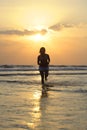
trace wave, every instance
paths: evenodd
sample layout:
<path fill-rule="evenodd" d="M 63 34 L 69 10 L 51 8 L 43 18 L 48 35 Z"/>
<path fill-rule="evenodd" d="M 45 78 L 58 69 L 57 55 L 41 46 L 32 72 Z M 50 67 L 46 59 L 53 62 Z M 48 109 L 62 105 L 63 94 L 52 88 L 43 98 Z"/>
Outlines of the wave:
<path fill-rule="evenodd" d="M 79 87 L 77 86 L 82 87 L 85 85 L 78 82 L 78 83 L 67 82 L 69 83 L 63 82 L 59 83 L 61 82 L 51 83 L 52 82 L 48 83 L 47 88 L 46 92 L 47 91 L 60 92 L 72 93 L 76 93 L 79 94 L 77 93 L 85 94 L 83 93 L 87 94 L 87 89 L 83 88 L 77 88 Z M 0 83 L 12 84 L 21 85 L 22 88 L 22 85 L 29 88 L 29 87 L 36 86 L 36 87 L 39 86 L 41 87 L 42 86 L 40 82 L 38 81 L 32 82 L 34 81 L 21 81 L 17 80 L 19 81 L 15 80 L 1 80 Z M 9 95 L 7 93 L 4 95 Z M 1 96 L 3 93 L 0 93 Z M 72 85 L 73 87 L 71 90 Z M 63 86 L 63 90 L 62 88 Z"/>
<path fill-rule="evenodd" d="M 0 76 L 5 76 L 3 77 L 8 76 L 35 76 L 40 74 L 38 73 L 34 73 L 30 72 L 32 73 L 0 73 Z M 66 72 L 68 73 L 64 72 L 60 72 L 56 73 L 51 73 L 48 75 L 87 75 L 87 72 Z"/>
<path fill-rule="evenodd" d="M 72 90 L 65 90 L 52 88 L 48 88 L 47 92 L 48 91 L 61 92 L 62 92 L 75 93 L 83 93 L 81 94 L 86 93 L 87 93 L 87 90 L 82 89 Z"/>
<path fill-rule="evenodd" d="M 23 81 L 11 80 L 0 80 L 1 84 L 2 82 L 5 83 L 3 82 L 9 83 L 22 84 L 28 84 L 26 85 L 31 84 L 33 83 L 29 81 Z"/>
<path fill-rule="evenodd" d="M 6 73 L 2 74 L 4 73 L 1 74 L 0 72 L 0 76 L 32 76 L 39 75 L 39 73 L 35 73 L 34 74 L 32 73 L 28 73 L 30 74 L 26 73 L 7 73 L 9 74 Z"/>
<path fill-rule="evenodd" d="M 52 88 L 57 87 L 55 88 L 59 87 L 58 88 L 62 86 L 66 86 L 64 87 L 68 86 L 71 87 L 69 86 L 74 86 L 72 87 L 77 86 L 82 86 L 82 87 L 87 83 L 83 82 L 79 82 L 69 81 L 68 82 L 64 81 L 50 81 L 46 83 L 46 86 L 49 87 L 54 87 Z M 25 81 L 21 80 L 16 80 L 6 79 L 2 79 L 1 78 L 0 83 L 6 83 L 11 84 L 9 83 L 15 84 L 28 85 L 37 85 L 35 86 L 40 85 L 41 85 L 41 83 L 38 79 L 37 81 L 35 80 L 23 80 Z"/>
<path fill-rule="evenodd" d="M 26 65 L 0 65 L 0 71 L 38 71 L 38 66 Z M 85 65 L 78 65 L 80 66 L 72 65 L 68 66 L 60 65 L 50 65 L 49 68 L 50 71 L 65 70 L 63 71 L 72 70 L 74 71 L 75 70 L 87 70 L 87 66 Z"/>

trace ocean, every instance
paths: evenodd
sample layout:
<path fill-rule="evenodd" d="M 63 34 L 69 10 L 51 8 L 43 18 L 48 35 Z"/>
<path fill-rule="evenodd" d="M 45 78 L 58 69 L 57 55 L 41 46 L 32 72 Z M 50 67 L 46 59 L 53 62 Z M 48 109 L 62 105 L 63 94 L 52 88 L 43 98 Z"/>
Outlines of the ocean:
<path fill-rule="evenodd" d="M 40 79 L 39 71 L 37 66 L 19 65 L 0 65 L 0 130 L 87 130 L 87 66 L 75 66 L 51 65 L 49 69 L 49 76 L 47 81 L 46 82 L 49 86 L 48 85 L 48 90 L 46 90 L 44 94 L 42 91 L 42 87 Z"/>

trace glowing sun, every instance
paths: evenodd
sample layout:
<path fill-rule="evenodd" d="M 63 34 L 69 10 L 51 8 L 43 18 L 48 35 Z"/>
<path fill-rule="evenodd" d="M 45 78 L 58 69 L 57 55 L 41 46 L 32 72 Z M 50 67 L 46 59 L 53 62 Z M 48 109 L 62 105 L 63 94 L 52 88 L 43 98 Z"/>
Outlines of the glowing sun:
<path fill-rule="evenodd" d="M 46 43 L 47 40 L 48 42 L 48 30 L 46 29 L 41 28 L 41 26 L 37 26 L 37 28 L 35 28 L 32 34 L 32 35 L 27 36 L 26 39 L 34 41 L 36 43 L 41 43 L 39 44 Z M 44 28 L 45 28 L 45 27 L 44 26 Z"/>
<path fill-rule="evenodd" d="M 33 36 L 33 40 L 36 41 L 42 41 L 43 40 L 43 36 L 41 34 L 37 34 Z"/>
<path fill-rule="evenodd" d="M 38 34 L 31 36 L 30 39 L 36 42 L 43 42 L 45 39 L 46 41 L 46 39 L 45 35 L 39 34 Z"/>

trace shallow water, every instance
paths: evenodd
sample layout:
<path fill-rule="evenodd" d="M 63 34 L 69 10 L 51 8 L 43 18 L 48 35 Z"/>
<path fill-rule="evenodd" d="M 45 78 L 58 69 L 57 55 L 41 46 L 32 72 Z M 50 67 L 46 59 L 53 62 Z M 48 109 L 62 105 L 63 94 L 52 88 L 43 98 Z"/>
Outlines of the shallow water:
<path fill-rule="evenodd" d="M 47 89 L 49 90 L 44 93 L 42 93 L 42 87 L 40 83 L 40 76 L 38 75 L 23 75 L 17 74 L 18 72 L 17 71 L 13 72 L 14 71 L 8 72 L 9 71 L 0 72 L 0 74 L 4 73 L 5 74 L 4 76 L 0 76 L 0 130 L 87 130 L 87 74 L 80 74 L 84 72 L 80 70 L 79 69 L 79 74 L 70 74 L 73 73 L 77 73 L 77 71 L 74 72 L 70 70 L 70 71 L 65 71 L 61 72 L 63 73 L 65 73 L 60 75 L 54 73 L 62 73 L 60 72 L 56 71 L 51 72 L 48 79 L 47 83 L 50 87 Z M 25 72 L 21 71 L 20 73 L 28 73 L 27 71 Z M 33 72 L 34 74 L 38 73 L 35 71 Z M 6 75 L 7 74 L 11 74 L 11 72 L 13 75 Z M 30 70 L 29 73 L 32 73 Z M 16 73 L 16 75 L 13 74 L 14 73 Z"/>

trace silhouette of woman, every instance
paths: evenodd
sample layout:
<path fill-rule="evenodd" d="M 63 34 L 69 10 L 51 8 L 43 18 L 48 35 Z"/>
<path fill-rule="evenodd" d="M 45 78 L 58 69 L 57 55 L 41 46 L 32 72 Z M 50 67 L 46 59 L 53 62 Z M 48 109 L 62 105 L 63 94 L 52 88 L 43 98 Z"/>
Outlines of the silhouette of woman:
<path fill-rule="evenodd" d="M 44 80 L 47 80 L 49 69 L 50 58 L 48 54 L 45 53 L 46 51 L 44 47 L 41 47 L 39 53 L 40 51 L 40 54 L 37 59 L 37 64 L 39 65 L 39 69 L 41 77 L 41 83 L 44 84 Z"/>

